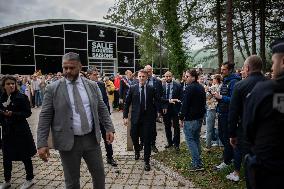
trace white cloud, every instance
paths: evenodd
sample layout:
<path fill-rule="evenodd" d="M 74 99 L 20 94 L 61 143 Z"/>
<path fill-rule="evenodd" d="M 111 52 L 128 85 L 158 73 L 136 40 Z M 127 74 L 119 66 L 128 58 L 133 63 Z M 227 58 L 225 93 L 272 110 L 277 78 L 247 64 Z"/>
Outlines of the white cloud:
<path fill-rule="evenodd" d="M 109 8 L 114 5 L 115 0 L 23 0 L 0 0 L 0 27 L 19 23 L 24 22 L 36 20 L 51 19 L 74 19 L 83 20 L 104 21 L 103 16 L 106 15 Z"/>

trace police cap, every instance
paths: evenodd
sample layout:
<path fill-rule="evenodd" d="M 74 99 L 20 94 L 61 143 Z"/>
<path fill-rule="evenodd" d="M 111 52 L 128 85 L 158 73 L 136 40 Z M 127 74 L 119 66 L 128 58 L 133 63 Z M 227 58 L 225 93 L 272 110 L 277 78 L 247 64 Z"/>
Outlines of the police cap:
<path fill-rule="evenodd" d="M 272 54 L 279 53 L 284 53 L 284 37 L 277 39 L 273 42 L 272 42 L 270 46 L 272 50 Z"/>

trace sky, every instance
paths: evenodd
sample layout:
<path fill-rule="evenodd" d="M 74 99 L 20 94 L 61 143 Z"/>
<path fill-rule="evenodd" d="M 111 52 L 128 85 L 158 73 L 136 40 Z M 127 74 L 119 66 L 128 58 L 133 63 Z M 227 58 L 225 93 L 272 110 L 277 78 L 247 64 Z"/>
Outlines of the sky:
<path fill-rule="evenodd" d="M 2 27 L 29 21 L 51 19 L 75 19 L 79 20 L 102 21 L 107 21 L 102 18 L 107 14 L 108 9 L 114 5 L 115 0 L 0 0 L 0 28 Z M 202 44 L 194 38 L 191 40 L 195 43 L 192 47 L 193 50 L 201 48 Z"/>

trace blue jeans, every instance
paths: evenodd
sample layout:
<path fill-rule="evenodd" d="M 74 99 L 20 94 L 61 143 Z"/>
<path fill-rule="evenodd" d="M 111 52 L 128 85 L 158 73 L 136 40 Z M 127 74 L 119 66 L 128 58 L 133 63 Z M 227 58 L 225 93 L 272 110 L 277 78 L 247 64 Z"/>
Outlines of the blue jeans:
<path fill-rule="evenodd" d="M 192 157 L 192 165 L 193 167 L 202 166 L 202 162 L 200 156 L 201 152 L 200 141 L 200 135 L 202 123 L 203 119 L 197 119 L 199 120 L 185 121 L 184 123 L 184 127 L 183 129 L 187 145 Z"/>
<path fill-rule="evenodd" d="M 35 99 L 35 106 L 41 106 L 41 95 L 40 90 L 36 90 L 34 91 Z"/>
<path fill-rule="evenodd" d="M 214 134 L 214 130 L 216 114 L 216 110 L 215 109 L 211 109 L 209 110 L 208 108 L 207 112 L 206 121 L 206 147 L 209 148 L 211 147 L 212 139 Z"/>

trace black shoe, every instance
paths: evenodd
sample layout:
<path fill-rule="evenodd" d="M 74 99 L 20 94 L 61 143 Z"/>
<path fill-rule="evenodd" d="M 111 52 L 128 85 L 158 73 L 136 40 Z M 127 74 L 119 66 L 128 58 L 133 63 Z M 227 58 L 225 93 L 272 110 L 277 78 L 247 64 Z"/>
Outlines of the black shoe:
<path fill-rule="evenodd" d="M 139 160 L 140 156 L 140 153 L 135 153 L 135 160 Z"/>
<path fill-rule="evenodd" d="M 202 166 L 192 166 L 190 167 L 189 168 L 189 172 L 202 171 L 204 170 L 204 167 Z"/>
<path fill-rule="evenodd" d="M 165 146 L 166 149 L 171 147 L 173 146 L 169 144 Z"/>
<path fill-rule="evenodd" d="M 158 150 L 154 144 L 153 146 L 152 144 L 151 149 L 154 153 L 158 153 Z"/>
<path fill-rule="evenodd" d="M 117 167 L 117 165 L 116 161 L 112 158 L 107 158 L 107 163 L 113 166 L 113 167 Z"/>
<path fill-rule="evenodd" d="M 180 150 L 181 149 L 177 146 L 175 146 L 175 151 L 178 153 Z"/>
<path fill-rule="evenodd" d="M 150 164 L 149 163 L 145 163 L 144 168 L 145 171 L 150 171 L 151 169 Z"/>

